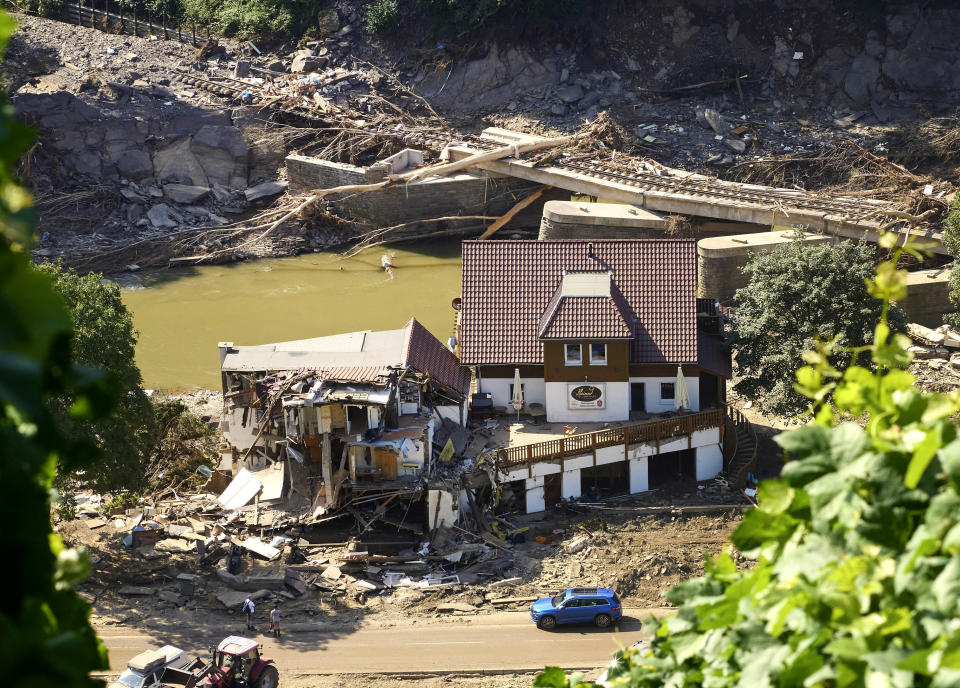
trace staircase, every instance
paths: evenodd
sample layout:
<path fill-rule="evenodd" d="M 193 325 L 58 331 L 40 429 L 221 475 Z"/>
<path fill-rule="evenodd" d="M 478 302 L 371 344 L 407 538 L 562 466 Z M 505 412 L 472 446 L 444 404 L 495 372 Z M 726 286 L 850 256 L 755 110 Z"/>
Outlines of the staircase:
<path fill-rule="evenodd" d="M 725 428 L 724 465 L 723 475 L 732 488 L 739 489 L 745 485 L 747 478 L 747 473 L 756 473 L 757 449 L 758 443 L 755 429 L 740 410 L 728 405 L 726 409 Z"/>

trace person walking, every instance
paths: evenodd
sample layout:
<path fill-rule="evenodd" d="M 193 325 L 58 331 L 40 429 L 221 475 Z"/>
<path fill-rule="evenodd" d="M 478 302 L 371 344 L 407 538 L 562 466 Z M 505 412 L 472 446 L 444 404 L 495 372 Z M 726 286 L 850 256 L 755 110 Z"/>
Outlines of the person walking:
<path fill-rule="evenodd" d="M 254 630 L 253 622 L 253 618 L 255 610 L 255 604 L 251 597 L 248 596 L 244 602 L 241 611 L 246 614 L 246 618 L 247 630 Z"/>
<path fill-rule="evenodd" d="M 280 621 L 281 611 L 280 613 L 279 604 L 270 611 L 270 626 L 273 632 L 274 637 L 281 638 Z"/>

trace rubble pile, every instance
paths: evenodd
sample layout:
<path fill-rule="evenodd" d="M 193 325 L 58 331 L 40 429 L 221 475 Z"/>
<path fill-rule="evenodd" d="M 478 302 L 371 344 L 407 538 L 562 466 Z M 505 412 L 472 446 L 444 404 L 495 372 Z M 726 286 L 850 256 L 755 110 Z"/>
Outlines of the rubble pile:
<path fill-rule="evenodd" d="M 214 493 L 202 491 L 128 509 L 108 509 L 100 495 L 80 495 L 78 519 L 59 524 L 57 529 L 69 544 L 86 546 L 94 564 L 93 574 L 81 589 L 95 607 L 98 623 L 125 623 L 180 609 L 235 615 L 246 597 L 283 602 L 286 617 L 293 623 L 314 623 L 318 614 L 331 622 L 355 609 L 378 614 L 473 614 L 525 608 L 531 601 L 574 585 L 614 587 L 630 606 L 657 606 L 665 604 L 661 594 L 680 581 L 703 573 L 703 554 L 718 554 L 740 519 L 738 506 L 707 515 L 684 516 L 680 507 L 668 507 L 654 515 L 637 515 L 634 511 L 658 507 L 615 507 L 601 518 L 594 514 L 539 514 L 498 519 L 503 528 L 511 526 L 525 536 L 491 541 L 458 526 L 442 527 L 424 540 L 384 536 L 383 531 L 330 544 L 312 544 L 309 539 L 328 539 L 340 532 L 306 527 L 294 509 L 277 510 L 250 505 L 234 510 L 225 510 Z"/>
<path fill-rule="evenodd" d="M 934 330 L 915 323 L 908 324 L 907 335 L 915 342 L 908 349 L 915 359 L 908 370 L 916 379 L 916 386 L 925 391 L 950 392 L 960 386 L 960 334 L 945 324 Z"/>

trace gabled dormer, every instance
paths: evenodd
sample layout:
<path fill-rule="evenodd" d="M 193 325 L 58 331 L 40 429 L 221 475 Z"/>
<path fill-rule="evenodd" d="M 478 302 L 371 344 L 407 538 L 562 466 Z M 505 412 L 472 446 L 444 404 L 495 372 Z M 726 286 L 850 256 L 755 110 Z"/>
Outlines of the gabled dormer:
<path fill-rule="evenodd" d="M 633 336 L 633 318 L 628 305 L 614 282 L 612 271 L 563 271 L 561 280 L 539 319 L 538 336 L 542 343 L 545 369 L 544 378 L 548 381 L 603 381 L 626 380 L 629 376 L 629 343 Z"/>

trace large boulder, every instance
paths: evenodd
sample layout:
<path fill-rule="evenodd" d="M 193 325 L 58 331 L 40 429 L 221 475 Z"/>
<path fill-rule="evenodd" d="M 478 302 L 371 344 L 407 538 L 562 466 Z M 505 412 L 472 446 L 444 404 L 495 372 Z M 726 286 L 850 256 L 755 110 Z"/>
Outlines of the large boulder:
<path fill-rule="evenodd" d="M 140 180 L 149 177 L 153 175 L 153 164 L 149 154 L 144 150 L 137 148 L 128 148 L 120 153 L 114 160 L 118 173 L 125 178 L 135 180 Z"/>
<path fill-rule="evenodd" d="M 190 138 L 184 138 L 156 152 L 153 157 L 154 175 L 159 183 L 175 183 L 196 186 L 209 187 L 210 183 L 203 167 L 192 151 Z"/>
<path fill-rule="evenodd" d="M 197 185 L 209 186 L 213 184 L 220 184 L 228 188 L 238 189 L 246 187 L 248 172 L 248 147 L 240 130 L 232 126 L 204 126 L 191 138 L 190 149 L 204 170 L 209 183 Z"/>
<path fill-rule="evenodd" d="M 515 48 L 502 49 L 494 43 L 485 57 L 467 62 L 456 63 L 451 72 L 428 72 L 420 85 L 421 90 L 435 105 L 456 110 L 499 107 L 515 98 L 518 92 L 526 92 L 557 85 L 559 81 L 559 71 L 553 59 L 538 60 L 528 53 Z"/>
<path fill-rule="evenodd" d="M 844 81 L 843 89 L 846 94 L 856 105 L 861 106 L 869 104 L 876 89 L 880 72 L 880 62 L 863 52 L 855 58 Z"/>
<path fill-rule="evenodd" d="M 171 200 L 177 203 L 189 205 L 196 202 L 205 196 L 210 193 L 210 188 L 203 186 L 197 186 L 173 183 L 175 184 L 164 184 L 163 189 L 164 195 Z"/>
<path fill-rule="evenodd" d="M 297 55 L 293 60 L 290 67 L 291 73 L 307 73 L 319 71 L 325 67 L 328 61 L 327 57 L 318 57 L 310 55 Z"/>

